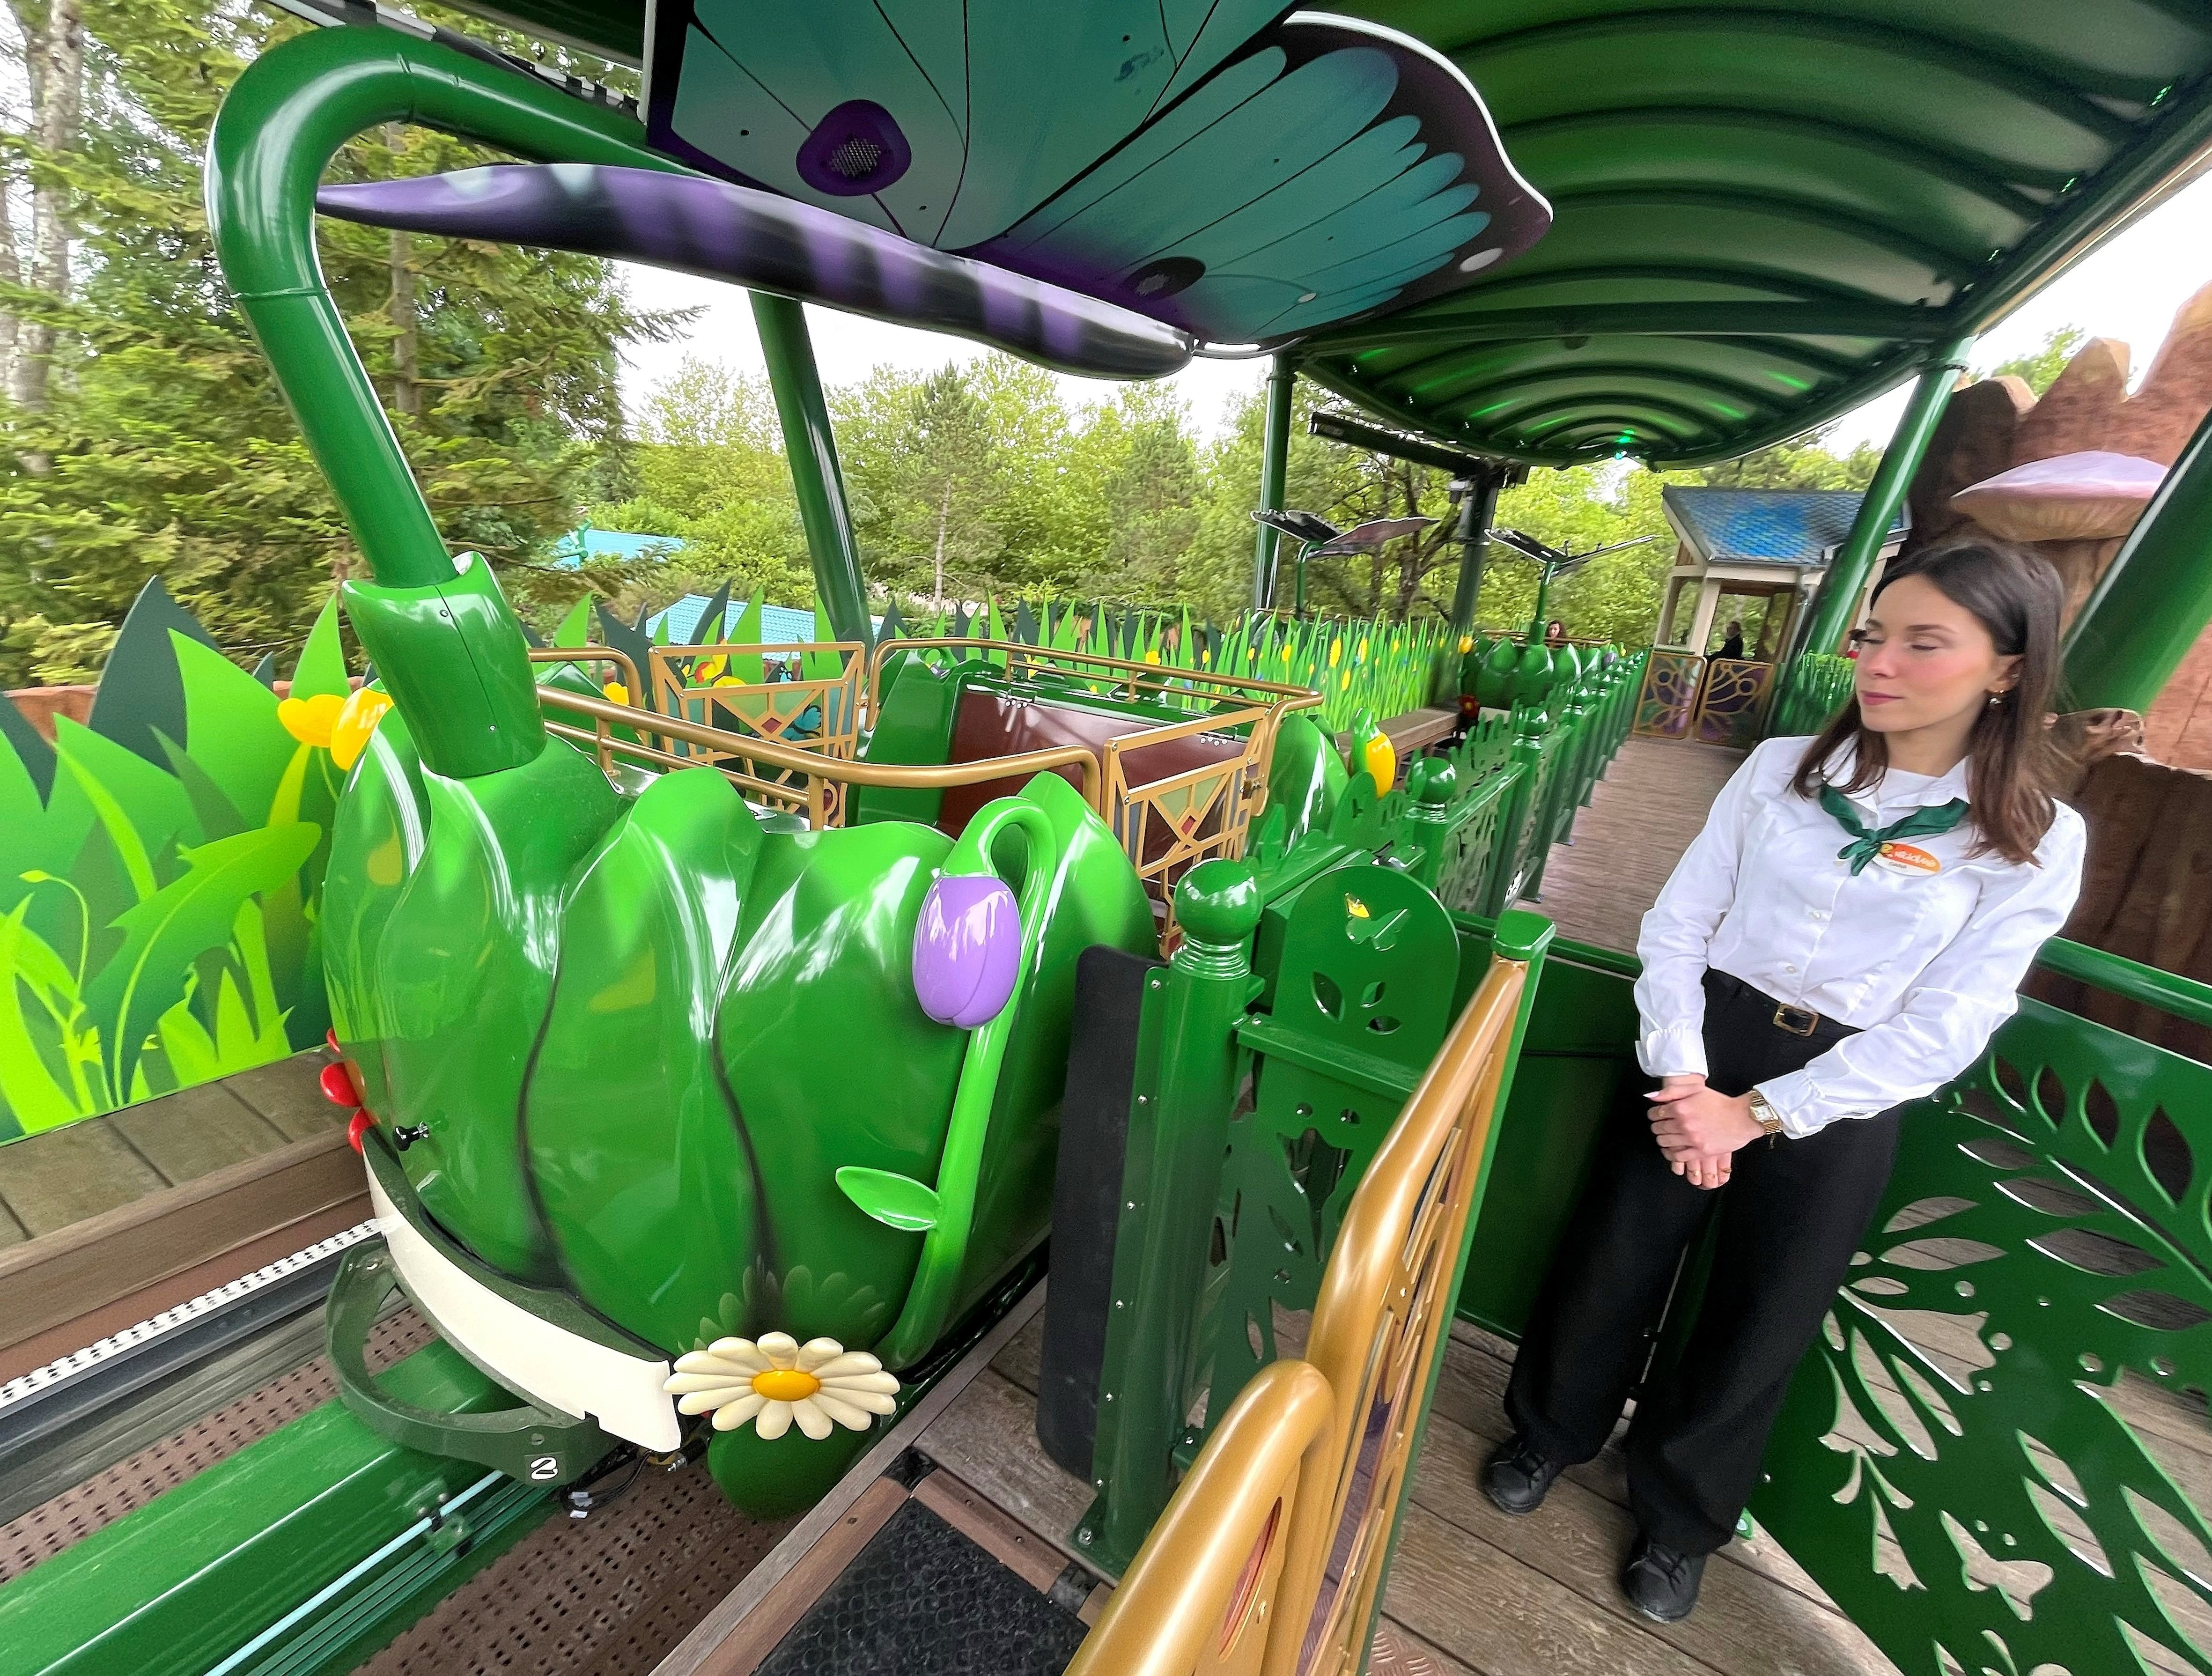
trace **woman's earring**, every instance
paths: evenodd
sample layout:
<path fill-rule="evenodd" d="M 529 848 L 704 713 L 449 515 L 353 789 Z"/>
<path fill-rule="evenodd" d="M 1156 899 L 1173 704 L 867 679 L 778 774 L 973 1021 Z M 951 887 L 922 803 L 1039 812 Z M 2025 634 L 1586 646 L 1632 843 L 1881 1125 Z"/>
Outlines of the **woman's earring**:
<path fill-rule="evenodd" d="M 2001 705 L 2005 695 L 2003 690 L 1990 691 L 1988 699 L 1988 707 L 1993 708 Z"/>

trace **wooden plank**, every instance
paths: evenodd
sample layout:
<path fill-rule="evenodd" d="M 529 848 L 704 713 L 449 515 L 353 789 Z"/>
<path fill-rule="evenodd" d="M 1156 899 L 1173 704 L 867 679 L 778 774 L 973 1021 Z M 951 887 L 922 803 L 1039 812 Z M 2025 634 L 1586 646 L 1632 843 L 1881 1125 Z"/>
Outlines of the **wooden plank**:
<path fill-rule="evenodd" d="M 289 1138 L 220 1082 L 199 1085 L 120 1110 L 106 1120 L 172 1185 L 193 1180 L 220 1169 L 282 1148 Z"/>
<path fill-rule="evenodd" d="M 1386 1613 L 1377 1630 L 1370 1654 L 1367 1676 L 1474 1676 L 1469 1667 L 1417 1635 Z"/>
<path fill-rule="evenodd" d="M 914 1487 L 913 1497 L 1042 1594 L 1048 1594 L 1066 1568 L 1066 1562 L 1048 1543 L 988 1503 L 951 1472 L 941 1469 L 928 1474 Z"/>
<path fill-rule="evenodd" d="M 137 1293 L 290 1224 L 356 1200 L 366 1191 L 362 1163 L 339 1132 L 332 1131 L 213 1172 L 193 1181 L 146 1194 L 0 1251 L 0 1348 L 10 1346 Z M 82 1124 L 36 1138 L 40 1142 L 67 1139 L 88 1126 Z M 136 1159 L 115 1139 L 110 1144 L 124 1158 Z"/>
<path fill-rule="evenodd" d="M 21 1243 L 31 1236 L 6 1205 L 3 1200 L 0 1200 L 0 1249 Z"/>
<path fill-rule="evenodd" d="M 0 1196 L 33 1241 L 110 1211 L 172 1185 L 114 1128 L 112 1117 L 96 1117 L 0 1145 Z"/>
<path fill-rule="evenodd" d="M 1044 1315 L 1041 1311 L 1016 1334 L 992 1361 L 991 1367 L 999 1374 L 1034 1397 L 1041 1387 L 1041 1368 Z"/>
<path fill-rule="evenodd" d="M 1477 1485 L 1492 1442 L 1432 1413 L 1413 1489 L 1414 1502 L 1476 1539 L 1521 1562 L 1642 1633 L 1655 1635 L 1725 1676 L 1769 1676 L 1778 1668 L 1802 1676 L 1893 1676 L 1893 1667 L 1866 1637 L 1838 1613 L 1742 1565 L 1717 1561 L 1706 1566 L 1698 1607 L 1690 1618 L 1676 1625 L 1655 1625 L 1635 1615 L 1616 1581 L 1635 1534 L 1634 1521 L 1628 1511 L 1570 1479 L 1559 1482 L 1537 1512 L 1518 1518 L 1498 1510 Z"/>
<path fill-rule="evenodd" d="M 702 1676 L 750 1676 L 907 1500 L 907 1491 L 893 1479 L 878 1479 L 869 1485 L 848 1511 L 805 1552 L 697 1667 Z"/>
<path fill-rule="evenodd" d="M 289 1139 L 301 1140 L 331 1129 L 344 1129 L 349 1114 L 322 1096 L 319 1078 L 330 1057 L 318 1048 L 222 1079 L 225 1088 L 269 1121 Z"/>
<path fill-rule="evenodd" d="M 975 1381 L 921 1437 L 919 1447 L 932 1460 L 950 1470 L 1024 1527 L 1043 1536 L 1069 1558 L 1085 1560 L 1071 1533 L 1094 1497 L 1091 1487 L 1052 1462 L 1036 1440 L 1034 1397 L 996 1372 L 988 1369 Z"/>
<path fill-rule="evenodd" d="M 1607 948 L 1632 951 L 1640 921 L 1684 850 L 1699 830 L 1712 802 L 1745 753 L 1700 744 L 1632 738 L 1626 740 L 1575 822 L 1573 843 L 1553 847 L 1548 858 L 1541 900 L 1532 904 L 1557 924 L 1561 936 Z"/>
<path fill-rule="evenodd" d="M 1385 1603 L 1386 1614 L 1480 1676 L 1715 1676 L 1712 1667 L 1668 1644 L 1444 1520 L 1416 1501 L 1406 1508 Z"/>
<path fill-rule="evenodd" d="M 0 1348 L 0 1382 L 14 1379 L 209 1291 L 372 1218 L 373 1212 L 365 1188 L 355 1197 L 283 1225 L 137 1290 L 97 1305 L 20 1341 Z"/>

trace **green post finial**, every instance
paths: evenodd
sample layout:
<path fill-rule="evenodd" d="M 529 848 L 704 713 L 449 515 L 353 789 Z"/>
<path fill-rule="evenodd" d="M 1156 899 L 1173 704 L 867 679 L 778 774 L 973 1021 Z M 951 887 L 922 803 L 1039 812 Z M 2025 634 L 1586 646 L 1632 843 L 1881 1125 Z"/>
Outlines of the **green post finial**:
<path fill-rule="evenodd" d="M 1255 871 L 1247 862 L 1217 858 L 1199 863 L 1176 887 L 1176 913 L 1185 938 L 1173 958 L 1176 967 L 1207 975 L 1225 975 L 1231 964 L 1242 970 L 1264 906 Z"/>

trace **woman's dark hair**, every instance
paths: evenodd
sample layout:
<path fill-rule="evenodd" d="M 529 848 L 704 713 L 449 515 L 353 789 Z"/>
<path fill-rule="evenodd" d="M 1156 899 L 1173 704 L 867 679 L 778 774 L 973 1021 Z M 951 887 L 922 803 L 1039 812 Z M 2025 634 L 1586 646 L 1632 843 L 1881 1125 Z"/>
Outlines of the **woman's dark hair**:
<path fill-rule="evenodd" d="M 2027 864 L 2056 816 L 2051 790 L 2057 764 L 2045 717 L 2056 684 L 2059 624 L 2064 594 L 2059 574 L 2046 561 L 2016 546 L 1983 537 L 1939 543 L 1903 559 L 1887 572 L 1872 598 L 1908 576 L 1920 576 L 1976 618 L 1990 634 L 1998 655 L 2021 658 L 2012 685 L 1977 714 L 1968 742 L 1968 797 L 1976 833 L 1975 853 L 1994 852 L 2016 864 Z M 1846 743 L 1855 747 L 1854 771 L 1838 789 L 1857 792 L 1875 785 L 1889 765 L 1885 736 L 1863 726 L 1858 704 L 1853 701 L 1812 742 L 1790 782 L 1793 792 L 1808 799 L 1819 795 L 1824 764 Z"/>

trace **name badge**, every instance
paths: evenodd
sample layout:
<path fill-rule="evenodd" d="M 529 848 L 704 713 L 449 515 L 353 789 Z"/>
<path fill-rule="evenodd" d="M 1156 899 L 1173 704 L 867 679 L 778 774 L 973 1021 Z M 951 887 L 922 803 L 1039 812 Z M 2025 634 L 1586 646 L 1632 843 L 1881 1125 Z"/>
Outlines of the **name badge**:
<path fill-rule="evenodd" d="M 1895 872 L 1908 875 L 1930 875 L 1939 872 L 1942 865 L 1937 858 L 1929 852 L 1914 845 L 1887 841 L 1881 845 L 1875 859 L 1877 863 Z"/>

